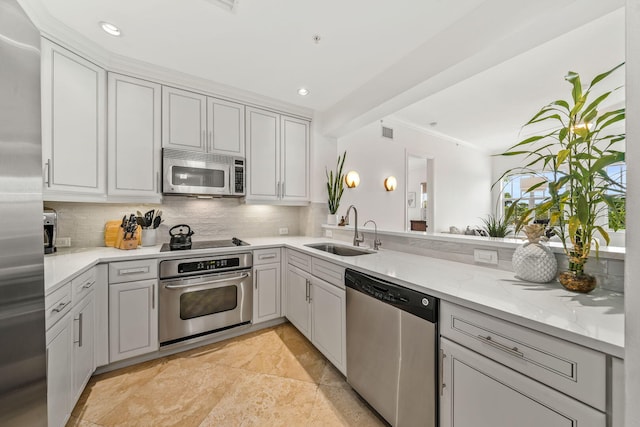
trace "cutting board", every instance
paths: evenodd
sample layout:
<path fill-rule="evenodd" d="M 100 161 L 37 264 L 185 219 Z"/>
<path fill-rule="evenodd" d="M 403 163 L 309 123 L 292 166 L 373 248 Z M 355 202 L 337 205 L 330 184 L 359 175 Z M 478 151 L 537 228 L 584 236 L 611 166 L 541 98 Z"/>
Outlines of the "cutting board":
<path fill-rule="evenodd" d="M 123 220 L 113 220 L 105 222 L 105 226 L 104 235 L 105 246 L 110 247 L 115 247 L 116 243 L 118 240 L 118 236 L 122 229 L 120 226 Z M 135 235 L 138 241 L 138 245 L 141 245 L 141 227 L 138 227 L 135 233 Z"/>

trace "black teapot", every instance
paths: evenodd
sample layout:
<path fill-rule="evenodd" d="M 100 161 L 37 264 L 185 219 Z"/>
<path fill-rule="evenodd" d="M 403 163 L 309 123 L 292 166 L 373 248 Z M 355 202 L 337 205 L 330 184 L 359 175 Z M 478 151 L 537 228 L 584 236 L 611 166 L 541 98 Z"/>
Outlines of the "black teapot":
<path fill-rule="evenodd" d="M 182 250 L 191 249 L 192 244 L 191 237 L 194 233 L 191 229 L 189 225 L 184 224 L 180 224 L 173 227 L 168 231 L 171 237 L 169 246 L 171 250 Z M 184 228 L 188 231 L 185 234 Z M 173 231 L 177 229 L 177 233 Z"/>

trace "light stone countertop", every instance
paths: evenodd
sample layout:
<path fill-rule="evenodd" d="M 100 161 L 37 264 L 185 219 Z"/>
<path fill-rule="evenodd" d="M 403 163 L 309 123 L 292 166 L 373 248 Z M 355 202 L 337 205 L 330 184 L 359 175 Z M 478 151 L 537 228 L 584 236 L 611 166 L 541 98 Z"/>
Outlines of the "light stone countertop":
<path fill-rule="evenodd" d="M 297 237 L 243 238 L 252 246 L 243 247 L 159 253 L 160 245 L 125 251 L 107 247 L 67 250 L 62 250 L 57 254 L 45 256 L 45 294 L 50 293 L 97 263 L 154 258 L 159 259 L 189 257 L 201 255 L 238 252 L 276 246 L 282 246 L 302 251 L 308 254 L 385 279 L 394 281 L 409 288 L 424 292 L 447 301 L 480 311 L 620 358 L 624 358 L 624 299 L 622 294 L 599 289 L 585 295 L 569 292 L 563 289 L 559 283 L 538 284 L 515 279 L 512 272 L 382 249 L 376 253 L 353 257 L 342 257 L 306 247 L 308 243 L 329 242 L 346 245 L 346 243 L 325 238 Z"/>

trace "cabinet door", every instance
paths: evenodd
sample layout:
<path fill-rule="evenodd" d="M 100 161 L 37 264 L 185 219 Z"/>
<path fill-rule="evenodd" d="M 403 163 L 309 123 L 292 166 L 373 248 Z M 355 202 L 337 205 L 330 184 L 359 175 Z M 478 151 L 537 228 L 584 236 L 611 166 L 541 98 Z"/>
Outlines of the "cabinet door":
<path fill-rule="evenodd" d="M 109 285 L 109 319 L 110 351 L 110 363 L 131 357 L 155 351 L 159 348 L 158 337 L 157 288 L 157 280 L 149 280 Z"/>
<path fill-rule="evenodd" d="M 45 200 L 53 198 L 48 195 L 59 193 L 84 193 L 94 195 L 104 195 L 106 175 L 105 129 L 106 75 L 103 69 L 79 56 L 42 38 L 42 119 L 44 178 L 45 185 L 44 190 Z"/>
<path fill-rule="evenodd" d="M 309 198 L 309 122 L 289 117 L 281 116 L 281 199 L 287 201 L 307 201 Z"/>
<path fill-rule="evenodd" d="M 136 196 L 160 198 L 159 180 L 161 155 L 161 86 L 154 83 L 117 74 L 109 73 L 108 80 L 108 192 L 109 196 Z"/>
<path fill-rule="evenodd" d="M 312 306 L 311 317 L 312 342 L 341 372 L 346 373 L 346 296 L 344 290 L 312 276 L 310 297 Z"/>
<path fill-rule="evenodd" d="M 280 195 L 280 136 L 279 115 L 266 111 L 247 107 L 247 124 L 246 139 L 248 176 L 246 200 L 277 200 Z"/>
<path fill-rule="evenodd" d="M 508 427 L 516 426 L 527 427 L 551 426 L 556 427 L 606 427 L 606 415 L 594 409 L 470 350 L 442 338 L 441 347 L 444 356 L 443 363 L 443 378 L 444 386 L 440 401 L 440 426 L 475 427 L 479 426 Z"/>
<path fill-rule="evenodd" d="M 206 143 L 207 138 L 206 131 L 206 104 L 207 100 L 206 96 L 199 94 L 170 87 L 163 86 L 162 91 L 162 146 L 166 148 L 172 148 L 196 151 L 206 151 L 207 148 Z"/>
<path fill-rule="evenodd" d="M 245 150 L 245 116 L 244 105 L 218 99 L 214 98 L 208 98 L 207 113 L 208 139 L 209 151 L 213 153 L 227 155 L 239 156 L 243 157 Z"/>
<path fill-rule="evenodd" d="M 51 427 L 60 427 L 64 426 L 68 419 L 72 408 L 72 326 L 71 324 L 72 316 L 68 314 L 47 332 L 47 393 L 48 425 Z"/>
<path fill-rule="evenodd" d="M 291 323 L 304 335 L 311 340 L 309 293 L 310 291 L 310 276 L 295 267 L 287 265 L 286 292 L 286 316 Z"/>
<path fill-rule="evenodd" d="M 72 387 L 72 406 L 76 402 L 93 372 L 95 368 L 94 357 L 95 308 L 95 300 L 94 293 L 90 292 L 73 310 L 73 320 L 74 326 L 73 337 L 73 364 Z"/>
<path fill-rule="evenodd" d="M 267 264 L 263 265 L 259 265 L 254 268 L 254 293 L 253 316 L 253 323 L 259 323 L 268 320 L 277 318 L 281 316 L 280 303 L 280 264 Z"/>

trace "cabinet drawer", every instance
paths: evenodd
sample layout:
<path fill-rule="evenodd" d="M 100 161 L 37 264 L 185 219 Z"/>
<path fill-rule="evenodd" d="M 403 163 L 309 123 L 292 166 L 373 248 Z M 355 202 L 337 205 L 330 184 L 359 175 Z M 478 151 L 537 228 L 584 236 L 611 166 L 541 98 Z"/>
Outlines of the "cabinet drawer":
<path fill-rule="evenodd" d="M 307 272 L 311 272 L 311 262 L 312 256 L 304 254 L 296 251 L 288 250 L 287 253 L 288 263 L 293 265 Z"/>
<path fill-rule="evenodd" d="M 255 265 L 275 263 L 279 263 L 281 258 L 281 252 L 279 248 L 272 248 L 268 249 L 253 250 L 253 264 Z"/>
<path fill-rule="evenodd" d="M 441 335 L 450 339 L 511 368 L 567 394 L 602 411 L 606 411 L 606 356 L 601 353 L 521 326 L 469 309 L 442 301 L 441 308 Z"/>
<path fill-rule="evenodd" d="M 95 268 L 91 268 L 91 269 L 83 273 L 79 276 L 72 280 L 71 284 L 72 288 L 72 297 L 73 305 L 77 304 L 81 300 L 94 289 L 96 282 L 96 273 Z"/>
<path fill-rule="evenodd" d="M 70 281 L 45 298 L 45 322 L 47 330 L 58 322 L 64 315 L 70 311 L 72 304 L 72 289 Z"/>
<path fill-rule="evenodd" d="M 313 275 L 326 281 L 342 289 L 345 289 L 344 280 L 344 276 L 345 268 L 341 266 L 316 258 L 312 258 L 311 271 Z"/>
<path fill-rule="evenodd" d="M 109 264 L 109 283 L 111 284 L 157 278 L 158 271 L 156 259 L 151 259 L 147 260 L 128 261 L 120 262 L 114 262 Z"/>

